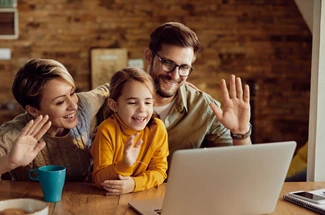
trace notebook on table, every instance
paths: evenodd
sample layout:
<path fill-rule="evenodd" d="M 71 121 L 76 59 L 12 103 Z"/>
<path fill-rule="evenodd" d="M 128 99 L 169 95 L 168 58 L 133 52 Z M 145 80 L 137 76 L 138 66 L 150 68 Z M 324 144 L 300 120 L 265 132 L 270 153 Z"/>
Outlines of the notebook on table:
<path fill-rule="evenodd" d="M 273 212 L 277 203 L 297 142 L 291 141 L 289 142 L 282 142 L 258 144 L 246 146 L 219 147 L 203 149 L 195 149 L 179 150 L 175 152 L 172 158 L 165 195 L 163 199 L 131 200 L 128 204 L 140 214 L 147 215 L 154 215 L 159 214 L 166 215 L 183 214 L 190 215 L 205 214 L 203 215 L 226 214 L 268 214 Z"/>
<path fill-rule="evenodd" d="M 283 196 L 283 199 L 287 201 L 295 204 L 308 209 L 316 212 L 320 214 L 325 214 L 325 204 L 317 204 L 309 202 L 299 198 L 296 198 L 288 193 Z M 315 190 L 308 192 L 321 196 L 325 197 L 325 189 L 321 189 L 317 190 Z"/>

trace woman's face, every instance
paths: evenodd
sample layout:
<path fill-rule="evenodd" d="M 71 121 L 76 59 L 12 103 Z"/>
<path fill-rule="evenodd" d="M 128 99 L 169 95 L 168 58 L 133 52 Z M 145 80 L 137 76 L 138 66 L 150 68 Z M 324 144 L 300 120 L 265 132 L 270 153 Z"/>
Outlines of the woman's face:
<path fill-rule="evenodd" d="M 47 86 L 45 88 L 43 96 L 40 103 L 40 107 L 39 114 L 45 115 L 47 114 L 52 124 L 51 128 L 46 132 L 52 136 L 56 136 L 60 132 L 65 129 L 71 129 L 77 126 L 78 121 L 77 117 L 76 112 L 78 108 L 78 98 L 75 92 L 75 87 L 70 84 L 62 78 L 58 77 L 51 80 L 47 82 Z"/>

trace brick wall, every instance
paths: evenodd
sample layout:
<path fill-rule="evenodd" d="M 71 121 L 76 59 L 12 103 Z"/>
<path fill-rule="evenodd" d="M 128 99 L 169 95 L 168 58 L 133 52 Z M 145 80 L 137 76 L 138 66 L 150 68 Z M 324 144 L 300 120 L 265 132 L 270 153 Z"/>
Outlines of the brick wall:
<path fill-rule="evenodd" d="M 54 1 L 34 0 L 18 0 L 19 19 L 19 38 L 15 40 L 0 40 L 0 48 L 10 48 L 12 52 L 12 59 L 8 61 L 0 61 L 0 113 L 1 123 L 12 118 L 16 114 L 23 110 L 16 105 L 10 91 L 13 77 L 18 67 L 29 59 L 36 57 L 56 59 L 64 64 L 75 78 L 78 88 L 82 90 L 87 90 L 91 88 L 89 53 L 91 48 L 98 47 L 127 48 L 129 58 L 142 58 L 143 50 L 148 45 L 149 35 L 154 28 L 167 21 L 178 21 L 184 23 L 197 32 L 203 46 L 202 50 L 193 66 L 195 69 L 188 80 L 220 101 L 219 79 L 228 78 L 231 73 L 241 77 L 244 82 L 254 83 L 257 89 L 254 99 L 255 112 L 253 116 L 255 143 L 274 141 L 295 140 L 301 146 L 308 138 L 309 97 L 310 81 L 312 37 L 307 27 L 293 0 L 206 0 L 202 1 L 186 0 L 179 1 L 167 0 L 163 1 L 93 0 L 58 0 Z"/>

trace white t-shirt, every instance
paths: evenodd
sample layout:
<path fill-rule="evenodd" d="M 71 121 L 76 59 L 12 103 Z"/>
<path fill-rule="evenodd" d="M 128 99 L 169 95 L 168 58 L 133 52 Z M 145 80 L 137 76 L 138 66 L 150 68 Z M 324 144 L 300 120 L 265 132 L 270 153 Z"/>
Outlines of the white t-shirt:
<path fill-rule="evenodd" d="M 175 101 L 175 98 L 172 102 L 166 105 L 160 106 L 154 106 L 154 110 L 159 116 L 162 121 L 165 122 L 165 119 L 169 112 Z"/>

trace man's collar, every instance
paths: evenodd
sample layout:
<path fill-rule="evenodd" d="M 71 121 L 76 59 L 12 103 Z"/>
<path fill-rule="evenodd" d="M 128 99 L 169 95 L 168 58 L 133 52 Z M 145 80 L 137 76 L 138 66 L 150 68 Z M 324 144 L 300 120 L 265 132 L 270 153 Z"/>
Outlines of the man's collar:
<path fill-rule="evenodd" d="M 188 112 L 187 99 L 187 91 L 186 87 L 187 88 L 185 84 L 184 84 L 180 86 L 178 90 L 177 95 L 175 99 L 175 105 L 177 112 L 181 112 L 184 108 L 186 112 Z"/>

